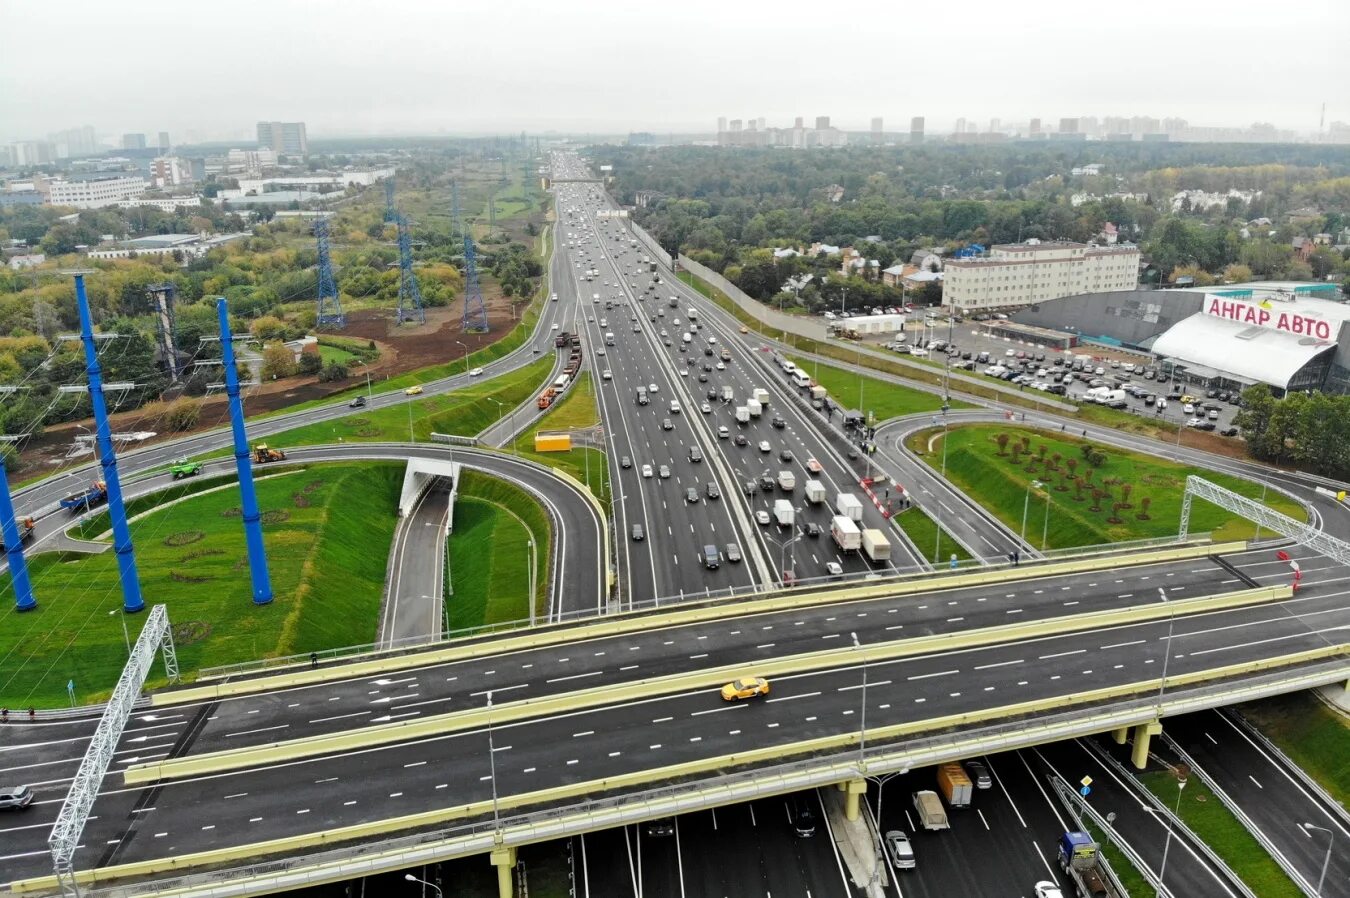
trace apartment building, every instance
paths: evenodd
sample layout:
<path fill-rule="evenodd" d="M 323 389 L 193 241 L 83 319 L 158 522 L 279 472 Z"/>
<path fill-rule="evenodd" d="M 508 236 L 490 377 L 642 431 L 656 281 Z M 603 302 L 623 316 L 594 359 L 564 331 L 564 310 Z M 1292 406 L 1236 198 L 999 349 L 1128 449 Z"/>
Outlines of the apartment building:
<path fill-rule="evenodd" d="M 270 148 L 280 155 L 295 156 L 306 156 L 308 152 L 305 122 L 257 122 L 257 141 L 260 147 Z"/>
<path fill-rule="evenodd" d="M 1016 308 L 1071 295 L 1133 289 L 1137 286 L 1140 254 L 1135 246 L 1097 246 L 1078 243 L 1029 241 L 1021 244 L 994 245 L 987 257 L 948 260 L 945 265 L 943 306 L 958 313 L 977 312 L 983 310 Z"/>
<path fill-rule="evenodd" d="M 137 198 L 147 190 L 147 181 L 140 177 L 111 177 L 85 180 L 54 180 L 47 183 L 48 200 L 49 205 L 79 208 L 98 208 L 115 205 L 120 201 Z"/>

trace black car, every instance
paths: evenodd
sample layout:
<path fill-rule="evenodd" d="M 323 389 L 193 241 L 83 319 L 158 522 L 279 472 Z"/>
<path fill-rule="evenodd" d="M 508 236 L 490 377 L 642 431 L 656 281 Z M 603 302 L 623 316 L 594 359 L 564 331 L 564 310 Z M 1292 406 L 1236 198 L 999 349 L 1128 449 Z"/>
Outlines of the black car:
<path fill-rule="evenodd" d="M 626 455 L 621 457 L 621 467 L 624 469 L 630 469 L 632 466 L 631 458 Z"/>
<path fill-rule="evenodd" d="M 704 383 L 708 382 L 708 375 L 705 373 L 700 373 L 698 377 L 699 382 Z"/>
<path fill-rule="evenodd" d="M 710 388 L 705 395 L 708 400 L 713 400 L 718 398 L 718 392 L 716 388 Z"/>
<path fill-rule="evenodd" d="M 361 396 L 357 396 L 350 401 L 348 405 L 349 408 L 358 408 L 365 407 L 367 403 L 366 397 Z"/>
<path fill-rule="evenodd" d="M 687 503 L 694 504 L 699 502 L 699 496 L 697 490 L 692 487 L 686 489 L 685 499 Z"/>
<path fill-rule="evenodd" d="M 775 481 L 773 477 L 766 475 L 759 477 L 759 487 L 766 492 L 773 491 L 775 485 Z"/>
<path fill-rule="evenodd" d="M 715 482 L 708 482 L 706 485 L 706 494 L 708 499 L 713 500 L 720 499 L 720 489 Z"/>
<path fill-rule="evenodd" d="M 817 538 L 821 536 L 823 532 L 823 528 L 820 524 L 813 522 L 805 524 L 805 533 L 808 537 Z"/>
<path fill-rule="evenodd" d="M 705 356 L 709 356 L 710 357 L 714 355 L 713 351 L 711 347 L 705 347 L 704 352 Z"/>
<path fill-rule="evenodd" d="M 631 534 L 633 541 L 642 541 L 645 539 L 645 535 L 643 525 L 639 524 L 632 524 Z"/>
<path fill-rule="evenodd" d="M 1230 437 L 1236 437 L 1239 432 L 1238 427 L 1231 426 L 1219 431 L 1221 436 Z"/>
<path fill-rule="evenodd" d="M 739 447 L 743 447 L 748 446 L 749 442 L 747 437 L 743 434 L 738 433 L 733 440 L 734 444 Z"/>
<path fill-rule="evenodd" d="M 793 453 L 788 449 L 784 449 L 780 451 L 779 456 L 780 461 L 784 463 L 791 463 L 793 460 Z"/>
<path fill-rule="evenodd" d="M 785 420 L 779 416 L 774 416 L 771 421 L 771 425 L 776 429 L 784 429 L 786 425 Z"/>

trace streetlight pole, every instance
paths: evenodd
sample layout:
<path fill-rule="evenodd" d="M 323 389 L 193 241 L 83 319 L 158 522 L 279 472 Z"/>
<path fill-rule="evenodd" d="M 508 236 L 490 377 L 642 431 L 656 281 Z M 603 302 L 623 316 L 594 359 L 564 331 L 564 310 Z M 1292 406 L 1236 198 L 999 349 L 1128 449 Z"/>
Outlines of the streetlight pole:
<path fill-rule="evenodd" d="M 443 893 L 440 887 L 426 880 L 417 877 L 410 872 L 405 875 L 405 880 L 423 885 L 428 886 L 435 890 L 437 898 L 441 898 Z"/>
<path fill-rule="evenodd" d="M 1306 835 L 1308 830 L 1319 830 L 1328 834 L 1328 844 L 1315 892 L 1317 898 L 1321 898 L 1324 883 L 1328 868 L 1334 842 L 1334 832 L 1330 829 L 1307 822 L 1300 824 Z"/>
<path fill-rule="evenodd" d="M 1040 481 L 1033 480 L 1029 482 L 1024 499 L 1024 507 L 1021 528 L 1021 540 L 1025 542 L 1026 529 L 1029 506 L 1029 500 L 1032 489 L 1040 489 L 1042 485 Z"/>
<path fill-rule="evenodd" d="M 490 775 L 492 788 L 492 797 L 494 830 L 500 835 L 500 826 L 498 796 L 495 772 L 495 749 L 491 723 L 492 691 L 488 690 L 486 697 L 486 706 L 487 712 L 486 719 L 489 747 Z"/>
<path fill-rule="evenodd" d="M 861 660 L 862 680 L 859 738 L 859 750 L 858 761 L 860 773 L 865 773 L 866 768 L 865 755 L 865 742 L 867 695 L 867 660 L 856 632 L 851 631 L 850 635 L 854 646 L 858 653 Z"/>
<path fill-rule="evenodd" d="M 1175 617 L 1173 609 L 1169 601 L 1164 587 L 1158 587 L 1161 600 L 1168 609 L 1168 633 L 1165 648 L 1164 662 L 1162 670 L 1158 700 L 1158 714 L 1160 720 L 1162 716 L 1162 705 L 1165 689 L 1170 652 Z"/>
<path fill-rule="evenodd" d="M 460 341 L 454 340 L 453 342 L 459 346 L 464 350 L 464 359 L 466 367 L 466 376 L 469 370 L 469 356 L 468 347 Z"/>
<path fill-rule="evenodd" d="M 1167 835 L 1158 878 L 1158 886 L 1154 898 L 1162 898 L 1165 892 L 1169 897 L 1171 893 L 1167 891 L 1164 882 L 1165 872 L 1174 828 L 1173 821 L 1179 819 L 1179 809 L 1182 792 L 1187 782 L 1187 778 L 1179 776 L 1177 780 L 1178 789 L 1173 818 L 1167 822 Z"/>
<path fill-rule="evenodd" d="M 536 619 L 535 604 L 536 600 L 535 567 L 535 555 L 533 538 L 527 540 L 527 564 L 529 589 L 528 594 L 529 619 L 531 628 L 536 625 Z"/>
<path fill-rule="evenodd" d="M 1048 538 L 1048 521 L 1051 497 L 1047 489 L 1045 495 L 1045 511 L 1043 525 L 1043 532 L 1041 549 L 1043 553 L 1046 549 Z"/>
<path fill-rule="evenodd" d="M 129 633 L 126 622 L 125 614 L 123 614 L 121 620 L 127 652 L 130 659 L 132 651 L 129 637 Z M 118 614 L 121 610 L 120 608 L 109 611 L 109 616 Z"/>

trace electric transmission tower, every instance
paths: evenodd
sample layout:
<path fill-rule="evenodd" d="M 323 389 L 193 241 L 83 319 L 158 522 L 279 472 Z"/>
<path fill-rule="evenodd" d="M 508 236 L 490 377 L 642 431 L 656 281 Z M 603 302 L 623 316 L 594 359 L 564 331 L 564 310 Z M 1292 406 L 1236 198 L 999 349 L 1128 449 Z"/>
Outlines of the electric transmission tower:
<path fill-rule="evenodd" d="M 326 218 L 315 219 L 314 230 L 317 240 L 318 266 L 318 297 L 317 326 L 340 328 L 345 327 L 345 316 L 342 311 L 333 273 L 329 242 L 329 226 Z"/>
<path fill-rule="evenodd" d="M 452 208 L 455 227 L 461 232 L 463 243 L 465 286 L 465 299 L 462 328 L 465 332 L 486 333 L 488 329 L 487 315 L 479 283 L 474 244 L 470 230 L 464 226 L 460 209 L 457 182 L 452 182 Z"/>
<path fill-rule="evenodd" d="M 384 218 L 386 222 L 397 220 L 398 214 L 395 208 L 395 177 L 391 175 L 385 180 L 384 184 L 386 203 L 386 208 Z"/>
<path fill-rule="evenodd" d="M 179 382 L 182 368 L 178 354 L 176 339 L 175 313 L 176 287 L 171 281 L 146 285 L 146 292 L 151 304 L 156 326 L 156 339 L 163 363 L 171 383 L 175 384 Z"/>
<path fill-rule="evenodd" d="M 409 321 L 415 321 L 419 324 L 425 324 L 425 314 L 419 285 L 412 267 L 412 255 L 408 219 L 399 213 L 396 217 L 397 224 L 400 267 L 400 276 L 397 320 L 399 324 Z"/>

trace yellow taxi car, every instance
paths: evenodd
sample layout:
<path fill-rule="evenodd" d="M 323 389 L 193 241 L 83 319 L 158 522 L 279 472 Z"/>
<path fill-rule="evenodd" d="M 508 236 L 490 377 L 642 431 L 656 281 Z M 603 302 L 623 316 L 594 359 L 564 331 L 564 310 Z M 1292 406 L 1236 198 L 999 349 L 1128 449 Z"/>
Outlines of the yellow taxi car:
<path fill-rule="evenodd" d="M 742 334 L 748 334 L 749 330 L 747 326 L 742 325 L 738 331 Z"/>
<path fill-rule="evenodd" d="M 405 395 L 418 395 L 422 393 L 423 389 L 421 385 L 415 385 L 405 389 Z"/>
<path fill-rule="evenodd" d="M 734 701 L 747 699 L 759 696 L 769 695 L 770 685 L 768 681 L 761 677 L 743 677 L 727 684 L 722 687 L 721 696 L 725 701 Z"/>

